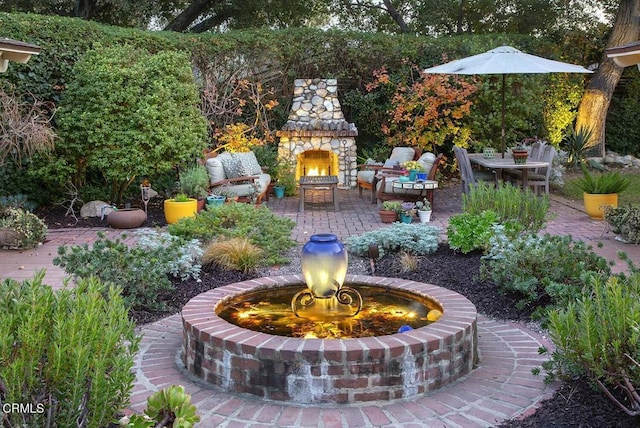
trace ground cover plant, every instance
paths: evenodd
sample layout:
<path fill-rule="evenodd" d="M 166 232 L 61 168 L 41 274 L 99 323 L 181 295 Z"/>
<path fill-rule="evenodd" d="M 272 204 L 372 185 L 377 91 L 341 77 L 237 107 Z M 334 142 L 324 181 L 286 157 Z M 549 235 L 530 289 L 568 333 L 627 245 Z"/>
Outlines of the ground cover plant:
<path fill-rule="evenodd" d="M 531 307 L 538 316 L 543 316 L 548 308 L 563 307 L 574 301 L 584 293 L 584 275 L 598 275 L 606 277 L 611 274 L 610 265 L 607 260 L 593 252 L 591 247 L 582 241 L 575 241 L 569 236 L 539 235 L 523 235 L 513 238 L 504 234 L 503 229 L 498 226 L 496 234 L 490 239 L 490 248 L 482 260 L 481 275 L 486 279 L 492 280 L 502 292 L 512 292 L 519 296 L 517 307 Z"/>
<path fill-rule="evenodd" d="M 439 236 L 438 238 L 439 231 L 438 227 L 412 224 L 408 224 L 396 222 L 389 227 L 367 232 L 361 235 L 348 238 L 345 243 L 349 251 L 354 254 L 361 256 L 368 255 L 370 244 L 376 244 L 381 257 L 388 253 L 405 252 L 409 252 L 415 254 L 428 254 L 434 252 L 438 246 Z"/>
<path fill-rule="evenodd" d="M 109 240 L 102 233 L 98 233 L 97 238 L 92 245 L 86 244 L 79 246 L 58 246 L 58 255 L 53 261 L 54 265 L 61 266 L 68 273 L 77 278 L 87 278 L 95 276 L 106 282 L 121 286 L 125 303 L 130 307 L 138 307 L 152 309 L 163 309 L 162 301 L 157 301 L 157 293 L 174 290 L 174 285 L 170 280 L 170 276 L 183 281 L 192 278 L 198 280 L 200 273 L 200 258 L 202 254 L 201 243 L 196 240 L 186 240 L 166 233 L 146 232 L 134 246 L 130 247 L 120 239 Z"/>
<path fill-rule="evenodd" d="M 208 243 L 215 240 L 220 241 L 236 238 L 245 238 L 262 251 L 261 265 L 268 265 L 286 262 L 285 253 L 296 244 L 290 237 L 294 224 L 291 219 L 276 216 L 267 206 L 257 206 L 241 203 L 227 203 L 217 207 L 211 206 L 197 216 L 183 219 L 167 228 L 170 234 L 187 239 L 197 239 L 204 243 Z"/>

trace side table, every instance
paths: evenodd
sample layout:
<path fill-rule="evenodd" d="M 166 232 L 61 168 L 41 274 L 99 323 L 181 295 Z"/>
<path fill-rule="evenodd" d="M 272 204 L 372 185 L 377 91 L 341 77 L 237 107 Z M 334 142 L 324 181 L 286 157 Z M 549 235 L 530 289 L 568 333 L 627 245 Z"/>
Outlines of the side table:
<path fill-rule="evenodd" d="M 338 182 L 338 176 L 302 176 L 299 181 L 300 195 L 299 212 L 304 212 L 305 196 L 306 190 L 331 190 L 335 211 L 339 211 Z"/>
<path fill-rule="evenodd" d="M 423 197 L 427 198 L 433 207 L 433 191 L 438 188 L 438 181 L 429 180 L 417 181 L 410 181 L 402 182 L 398 180 L 394 180 L 392 183 L 392 192 L 398 195 L 399 198 L 414 200 L 418 200 Z M 401 190 L 420 190 L 420 194 L 413 194 L 409 195 Z"/>

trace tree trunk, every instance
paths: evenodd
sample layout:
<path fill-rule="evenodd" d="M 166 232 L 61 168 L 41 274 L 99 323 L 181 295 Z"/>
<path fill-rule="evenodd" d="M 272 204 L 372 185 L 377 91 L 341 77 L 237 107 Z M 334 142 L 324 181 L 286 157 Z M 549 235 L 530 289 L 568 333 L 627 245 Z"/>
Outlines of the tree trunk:
<path fill-rule="evenodd" d="M 393 5 L 390 0 L 383 0 L 385 7 L 387 12 L 394 21 L 400 28 L 400 33 L 409 33 L 409 29 L 407 24 L 397 10 Z"/>
<path fill-rule="evenodd" d="M 576 129 L 583 127 L 593 129 L 593 136 L 589 147 L 593 148 L 598 147 L 601 156 L 605 156 L 605 126 L 607 113 L 614 90 L 622 74 L 623 69 L 615 64 L 613 60 L 607 57 L 604 52 L 599 66 L 588 85 L 580 103 L 576 123 Z M 640 0 L 621 0 L 613 28 L 607 43 L 607 48 L 618 46 L 638 40 L 640 36 Z"/>
<path fill-rule="evenodd" d="M 97 0 L 74 0 L 74 16 L 81 18 L 85 20 L 92 20 L 95 15 L 96 15 L 97 11 Z"/>
<path fill-rule="evenodd" d="M 204 13 L 210 10 L 218 0 L 195 0 L 185 9 L 171 22 L 163 29 L 167 31 L 183 32 L 188 29 L 190 25 Z"/>

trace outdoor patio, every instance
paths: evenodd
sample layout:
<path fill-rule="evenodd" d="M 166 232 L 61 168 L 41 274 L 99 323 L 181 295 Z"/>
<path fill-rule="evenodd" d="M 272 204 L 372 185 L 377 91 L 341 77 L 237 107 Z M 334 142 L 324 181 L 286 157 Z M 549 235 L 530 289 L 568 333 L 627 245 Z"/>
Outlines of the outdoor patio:
<path fill-rule="evenodd" d="M 305 243 L 312 234 L 327 232 L 333 233 L 343 240 L 350 236 L 387 226 L 380 221 L 377 204 L 370 203 L 369 194 L 359 197 L 357 189 L 340 190 L 340 211 L 334 211 L 331 192 L 322 190 L 307 191 L 305 212 L 298 212 L 299 200 L 297 196 L 278 199 L 272 196 L 265 204 L 279 215 L 292 219 L 296 224 L 292 233 L 292 238 L 301 244 Z M 57 288 L 61 287 L 66 276 L 60 267 L 53 266 L 52 261 L 57 254 L 57 247 L 63 245 L 79 245 L 92 242 L 96 236 L 96 232 L 102 231 L 110 238 L 119 237 L 124 231 L 105 228 L 93 229 L 54 229 L 49 231 L 47 241 L 37 249 L 20 251 L 0 250 L 0 279 L 9 278 L 20 280 L 30 278 L 39 270 L 46 269 L 45 283 Z M 615 240 L 615 235 L 607 229 L 605 222 L 591 220 L 584 212 L 581 202 L 570 201 L 552 193 L 550 211 L 554 216 L 543 232 L 558 235 L 570 235 L 575 239 L 583 240 L 593 246 L 595 252 L 617 262 L 616 271 L 626 269 L 626 265 L 618 260 L 617 251 L 624 251 L 636 265 L 640 265 L 640 246 L 624 244 Z M 446 231 L 449 217 L 460 212 L 462 199 L 460 185 L 451 184 L 436 191 L 432 220 L 429 224 L 440 228 L 441 239 L 446 240 Z M 134 234 L 129 231 L 127 240 L 135 240 Z"/>

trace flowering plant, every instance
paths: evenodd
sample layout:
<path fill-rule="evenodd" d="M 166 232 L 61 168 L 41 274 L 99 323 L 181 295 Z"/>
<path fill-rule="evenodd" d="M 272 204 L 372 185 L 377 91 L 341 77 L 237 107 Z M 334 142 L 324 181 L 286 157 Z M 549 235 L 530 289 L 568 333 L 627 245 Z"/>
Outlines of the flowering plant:
<path fill-rule="evenodd" d="M 44 222 L 34 214 L 21 208 L 7 207 L 0 210 L 0 228 L 5 228 L 15 232 L 15 239 L 11 242 L 6 242 L 7 248 L 29 249 L 35 248 L 44 241 L 47 233 L 47 228 Z"/>
<path fill-rule="evenodd" d="M 412 161 L 407 161 L 403 163 L 402 164 L 403 167 L 408 170 L 415 170 L 419 172 L 424 172 L 425 170 L 424 166 L 420 163 L 418 161 L 410 160 Z"/>
<path fill-rule="evenodd" d="M 406 215 L 410 215 L 412 216 L 414 215 L 416 210 L 415 209 L 416 205 L 412 202 L 403 202 L 401 205 L 402 214 Z"/>
<path fill-rule="evenodd" d="M 431 205 L 428 199 L 426 198 L 425 198 L 421 201 L 417 201 L 415 205 L 416 205 L 416 208 L 420 211 L 430 211 L 431 209 Z"/>

